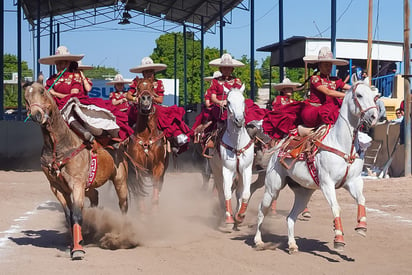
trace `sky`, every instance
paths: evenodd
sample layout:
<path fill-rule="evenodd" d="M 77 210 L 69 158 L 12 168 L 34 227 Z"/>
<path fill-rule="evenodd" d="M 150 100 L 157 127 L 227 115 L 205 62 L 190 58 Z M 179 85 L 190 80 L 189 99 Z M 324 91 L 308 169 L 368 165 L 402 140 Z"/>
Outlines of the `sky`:
<path fill-rule="evenodd" d="M 66 46 L 72 54 L 86 54 L 81 63 L 88 65 L 114 67 L 126 78 L 133 78 L 134 74 L 129 72 L 130 68 L 140 65 L 142 58 L 150 55 L 156 46 L 155 40 L 164 33 L 134 25 L 119 25 L 117 20 L 106 24 L 61 33 L 60 44 Z M 284 39 L 294 36 L 321 37 L 330 38 L 331 32 L 331 20 L 330 16 L 331 6 L 331 0 L 283 0 L 284 20 Z M 373 0 L 373 39 L 384 41 L 403 42 L 404 24 L 403 0 Z M 368 0 L 338 0 L 337 5 L 337 25 L 336 30 L 337 38 L 363 39 L 368 40 Z M 258 52 L 256 49 L 279 41 L 279 0 L 255 0 L 255 59 L 260 65 L 264 58 L 271 54 L 267 52 Z M 226 24 L 223 33 L 223 47 L 235 58 L 239 58 L 243 55 L 250 57 L 250 12 L 236 8 L 230 16 L 232 24 Z M 17 55 L 17 28 L 14 1 L 9 0 L 4 3 L 5 14 L 4 19 L 4 29 L 5 33 L 4 52 Z M 35 55 L 33 35 L 29 30 L 28 24 L 25 20 L 22 24 L 22 59 L 28 62 L 30 68 L 35 68 Z M 205 47 L 220 47 L 219 40 L 219 30 L 214 34 L 205 33 L 204 40 Z M 41 57 L 49 56 L 49 44 L 48 37 L 41 38 Z M 42 65 L 41 70 L 48 73 L 48 67 Z M 183 31 L 182 28 L 174 31 Z M 244 4 L 250 3 L 246 0 Z"/>

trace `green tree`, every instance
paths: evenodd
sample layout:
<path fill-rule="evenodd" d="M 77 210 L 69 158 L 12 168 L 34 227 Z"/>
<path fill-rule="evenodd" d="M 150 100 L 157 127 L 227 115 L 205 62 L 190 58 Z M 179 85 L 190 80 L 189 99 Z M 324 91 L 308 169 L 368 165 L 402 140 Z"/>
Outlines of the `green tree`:
<path fill-rule="evenodd" d="M 17 57 L 16 55 L 8 54 L 4 54 L 3 59 L 4 57 L 4 62 L 3 69 L 4 71 L 3 80 L 10 80 L 12 79 L 12 75 L 13 73 L 17 73 L 18 62 Z M 26 77 L 30 77 L 34 74 L 32 70 L 28 68 L 28 64 L 25 60 L 21 62 L 22 72 L 22 76 L 23 80 Z"/>
<path fill-rule="evenodd" d="M 110 76 L 113 77 L 118 73 L 118 69 L 117 71 L 116 69 L 111 67 L 98 66 L 96 67 L 95 67 L 91 70 L 85 70 L 84 72 L 85 76 L 91 79 L 104 79 Z"/>
<path fill-rule="evenodd" d="M 184 50 L 184 40 L 182 33 L 168 33 L 160 36 L 156 41 L 156 47 L 150 57 L 156 62 L 163 63 L 168 66 L 166 70 L 157 74 L 157 78 L 174 78 L 174 68 L 176 65 L 176 75 L 179 80 L 180 85 L 179 89 L 180 93 L 180 104 L 184 104 L 184 97 L 183 93 L 184 89 L 184 68 L 183 64 Z M 187 100 L 188 104 L 201 103 L 201 93 L 200 89 L 201 75 L 200 67 L 201 63 L 201 58 L 200 54 L 201 48 L 201 44 L 199 40 L 194 40 L 193 36 L 189 36 L 186 41 L 187 61 Z M 245 67 L 235 68 L 234 75 L 240 78 L 246 87 L 246 96 L 250 95 L 250 61 L 245 55 L 240 58 L 233 57 L 245 63 Z M 219 68 L 209 66 L 207 62 L 220 57 L 220 49 L 207 47 L 204 50 L 204 76 L 210 76 Z M 263 83 L 262 79 L 260 75 L 260 71 L 255 70 L 255 82 L 257 87 L 261 87 Z M 175 35 L 177 40 L 177 59 L 175 65 L 174 54 L 174 43 Z M 204 88 L 207 89 L 207 82 Z"/>

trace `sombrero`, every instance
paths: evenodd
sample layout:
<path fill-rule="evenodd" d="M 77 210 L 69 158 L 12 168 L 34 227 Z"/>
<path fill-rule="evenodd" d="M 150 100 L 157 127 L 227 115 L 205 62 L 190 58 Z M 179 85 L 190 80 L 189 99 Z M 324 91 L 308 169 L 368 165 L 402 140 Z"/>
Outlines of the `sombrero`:
<path fill-rule="evenodd" d="M 307 56 L 303 57 L 304 62 L 309 64 L 313 64 L 323 62 L 328 62 L 333 64 L 339 66 L 347 65 L 349 62 L 345 60 L 333 58 L 333 54 L 330 49 L 329 47 L 322 47 L 319 51 L 318 56 Z"/>
<path fill-rule="evenodd" d="M 106 85 L 124 84 L 130 84 L 131 82 L 132 81 L 128 81 L 124 80 L 122 75 L 121 74 L 117 74 L 112 81 L 106 83 Z"/>
<path fill-rule="evenodd" d="M 166 69 L 167 67 L 167 65 L 166 64 L 158 63 L 154 63 L 152 59 L 149 57 L 144 57 L 141 62 L 141 65 L 137 67 L 131 68 L 129 71 L 133 73 L 141 73 L 146 70 L 153 70 L 156 72 L 158 72 Z"/>
<path fill-rule="evenodd" d="M 76 55 L 70 54 L 66 46 L 59 46 L 56 51 L 54 55 L 49 56 L 41 58 L 37 61 L 41 64 L 50 65 L 55 65 L 57 60 L 58 61 L 80 61 L 84 56 L 84 54 Z"/>
<path fill-rule="evenodd" d="M 220 67 L 241 67 L 245 64 L 237 60 L 233 59 L 231 55 L 227 53 L 224 53 L 221 58 L 215 59 L 209 62 L 210 67 L 211 66 Z"/>
<path fill-rule="evenodd" d="M 222 74 L 220 71 L 215 71 L 213 74 L 213 76 L 209 76 L 204 78 L 205 81 L 211 81 L 216 78 L 218 78 L 223 75 Z"/>
<path fill-rule="evenodd" d="M 81 61 L 77 61 L 78 65 L 78 69 L 81 70 L 90 70 L 94 68 L 94 67 L 90 65 L 86 65 L 82 64 L 82 63 Z"/>
<path fill-rule="evenodd" d="M 298 87 L 302 85 L 300 83 L 292 82 L 291 82 L 289 78 L 284 78 L 282 82 L 277 84 L 273 84 L 273 88 L 279 91 L 280 91 L 286 88 L 292 88 L 294 92 L 295 91 L 300 90 L 304 87 Z"/>

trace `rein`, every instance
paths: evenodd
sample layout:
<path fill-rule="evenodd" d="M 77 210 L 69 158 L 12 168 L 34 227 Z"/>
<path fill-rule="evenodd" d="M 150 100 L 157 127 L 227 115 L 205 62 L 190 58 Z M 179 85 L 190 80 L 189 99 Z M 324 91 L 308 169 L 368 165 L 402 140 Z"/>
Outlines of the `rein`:
<path fill-rule="evenodd" d="M 52 171 L 53 172 L 58 176 L 62 175 L 60 173 L 62 167 L 70 160 L 78 154 L 84 149 L 86 148 L 86 144 L 82 143 L 81 145 L 74 149 L 68 152 L 64 153 L 62 160 L 58 160 L 56 147 L 57 149 L 58 142 L 51 128 L 49 122 L 46 127 L 46 128 L 50 135 L 50 137 L 52 141 L 52 154 L 53 158 L 51 162 L 49 163 L 42 163 L 43 166 L 47 166 L 51 172 Z"/>

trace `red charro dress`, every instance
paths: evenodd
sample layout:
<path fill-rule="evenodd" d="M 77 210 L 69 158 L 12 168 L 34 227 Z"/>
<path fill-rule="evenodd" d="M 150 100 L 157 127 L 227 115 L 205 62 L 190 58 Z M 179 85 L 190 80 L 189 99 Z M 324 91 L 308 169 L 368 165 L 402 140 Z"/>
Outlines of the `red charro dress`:
<path fill-rule="evenodd" d="M 78 102 L 85 106 L 93 105 L 104 110 L 99 110 L 108 112 L 104 116 L 109 122 L 110 118 L 119 128 L 114 130 L 113 125 L 105 129 L 104 126 L 111 123 L 102 123 L 105 125 L 94 126 L 106 130 L 113 130 L 118 133 L 118 137 L 124 140 L 133 133 L 133 129 L 127 125 L 127 115 L 114 107 L 108 100 L 104 100 L 100 98 L 89 98 L 84 92 L 83 86 L 80 78 L 76 77 L 75 73 L 65 71 L 55 84 L 54 82 L 60 76 L 57 74 L 52 75 L 46 82 L 45 88 L 48 89 L 53 85 L 53 89 L 57 92 L 63 94 L 68 94 L 63 98 L 54 97 L 60 111 L 63 111 L 69 101 L 75 104 Z M 75 94 L 70 93 L 72 89 L 79 89 L 79 93 Z M 103 121 L 102 117 L 101 121 Z"/>
<path fill-rule="evenodd" d="M 343 88 L 345 84 L 342 80 L 336 77 L 328 77 L 322 74 L 312 76 L 310 80 L 310 95 L 309 99 L 305 101 L 305 105 L 301 113 L 302 123 L 307 127 L 316 127 L 322 124 L 334 124 L 338 117 L 340 108 L 342 103 L 342 99 L 337 98 L 328 96 L 316 89 L 321 86 L 321 85 L 333 90 L 338 90 Z"/>
<path fill-rule="evenodd" d="M 295 101 L 283 95 L 278 95 L 272 105 L 272 111 L 267 112 L 263 120 L 263 125 L 264 132 L 272 138 L 276 139 L 280 139 L 288 135 L 290 130 L 295 129 L 301 122 L 300 117 L 300 113 L 303 107 L 303 102 L 299 101 Z"/>
<path fill-rule="evenodd" d="M 242 85 L 242 81 L 238 78 L 232 77 L 225 77 L 221 76 L 221 77 L 213 79 L 210 87 L 207 92 L 211 95 L 215 94 L 218 100 L 227 100 L 227 95 L 224 89 L 225 86 L 228 89 L 236 88 L 240 89 Z M 245 99 L 245 124 L 255 120 L 262 120 L 267 110 L 261 108 L 250 99 Z M 227 119 L 227 111 L 216 104 L 212 104 L 210 112 L 210 119 L 214 122 L 220 121 L 222 122 Z M 217 124 L 211 123 L 215 126 Z"/>
<path fill-rule="evenodd" d="M 113 99 L 118 100 L 126 99 L 125 92 L 118 92 L 114 91 L 116 92 L 111 92 L 109 96 L 109 100 L 111 101 L 113 106 L 114 106 L 119 110 L 123 112 L 127 112 L 129 107 L 129 105 L 128 101 L 126 101 L 116 105 L 113 104 Z"/>
<path fill-rule="evenodd" d="M 185 112 L 184 108 L 180 107 L 176 105 L 170 106 L 165 106 L 157 104 L 155 105 L 158 118 L 158 128 L 163 131 L 163 132 L 167 138 L 176 137 L 181 134 L 186 134 L 189 138 L 190 132 L 190 128 L 184 123 L 183 118 Z M 137 104 L 133 104 L 129 109 L 128 115 L 129 119 L 129 125 L 131 126 L 136 123 L 139 112 L 137 106 Z M 154 80 L 153 87 L 155 93 L 159 96 L 164 96 L 164 88 L 162 80 Z M 137 85 L 138 87 L 138 81 L 142 81 L 144 79 L 135 78 L 132 83 L 129 87 L 129 92 L 134 96 L 138 96 Z"/>

